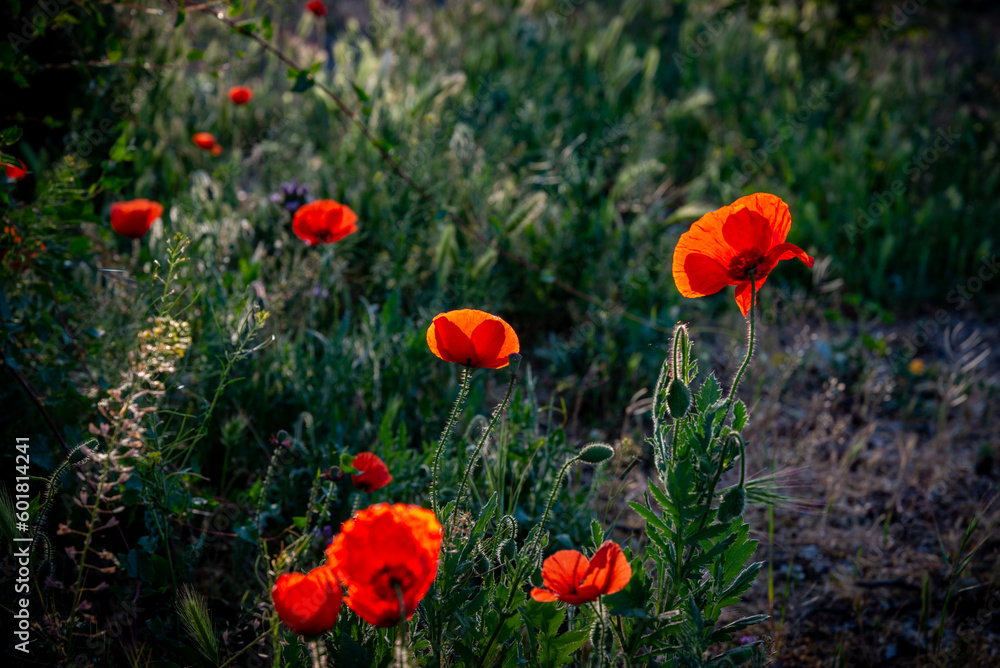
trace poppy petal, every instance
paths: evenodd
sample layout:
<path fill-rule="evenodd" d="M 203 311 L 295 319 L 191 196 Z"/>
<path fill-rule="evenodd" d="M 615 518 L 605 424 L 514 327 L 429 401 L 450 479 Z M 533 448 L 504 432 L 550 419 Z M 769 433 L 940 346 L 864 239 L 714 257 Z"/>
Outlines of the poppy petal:
<path fill-rule="evenodd" d="M 581 583 L 581 587 L 593 586 L 603 595 L 616 593 L 628 585 L 632 575 L 632 570 L 620 546 L 612 541 L 607 541 L 602 545 L 591 559 L 588 570 Z"/>
<path fill-rule="evenodd" d="M 495 360 L 504 343 L 505 335 L 505 330 L 502 324 L 496 320 L 485 320 L 474 329 L 470 338 L 476 352 L 476 362 L 478 363 L 484 360 Z"/>
<path fill-rule="evenodd" d="M 360 473 L 350 476 L 354 486 L 364 492 L 373 492 L 389 484 L 393 479 L 384 461 L 371 452 L 364 452 L 355 456 L 352 464 Z"/>
<path fill-rule="evenodd" d="M 472 342 L 459 326 L 455 324 L 446 316 L 440 316 L 434 320 L 433 325 L 436 347 L 441 353 L 442 358 L 455 363 L 466 365 L 471 365 L 476 358 L 476 351 Z"/>
<path fill-rule="evenodd" d="M 729 244 L 721 232 L 731 213 L 731 209 L 727 206 L 706 214 L 692 225 L 690 229 L 681 236 L 675 248 L 672 266 L 673 276 L 679 291 L 686 297 L 700 297 L 716 293 L 724 287 L 736 282 L 729 276 L 728 269 L 740 251 Z"/>
<path fill-rule="evenodd" d="M 732 208 L 744 207 L 759 214 L 768 220 L 772 233 L 771 244 L 780 244 L 784 242 L 789 232 L 791 225 L 791 218 L 788 206 L 780 197 L 767 193 L 757 193 L 740 198 L 731 204 Z"/>
<path fill-rule="evenodd" d="M 426 339 L 431 352 L 443 360 L 464 365 L 495 369 L 508 366 L 508 355 L 519 352 L 519 342 L 513 329 L 502 319 L 486 312 L 473 309 L 462 309 L 440 314 L 435 317 L 427 332 Z"/>
<path fill-rule="evenodd" d="M 336 570 L 337 577 L 347 586 L 348 593 L 346 601 L 348 607 L 368 622 L 379 627 L 388 627 L 399 623 L 401 617 L 410 618 L 433 583 L 438 567 L 443 531 L 433 512 L 416 506 L 377 504 L 359 512 L 343 524 L 340 532 L 326 549 L 329 565 Z M 404 610 L 400 611 L 400 593 Z"/>
<path fill-rule="evenodd" d="M 699 297 L 714 294 L 734 282 L 725 269 L 715 258 L 699 253 L 686 253 L 680 257 L 679 249 L 675 251 L 674 260 L 673 275 L 679 291 L 684 297 Z"/>
<path fill-rule="evenodd" d="M 735 296 L 736 302 L 740 309 L 743 316 L 746 317 L 750 310 L 752 291 L 751 281 L 746 281 L 739 284 L 736 289 Z M 767 279 L 768 273 L 756 279 L 756 290 L 757 296 L 755 300 L 759 303 L 759 295 L 761 290 Z"/>
<path fill-rule="evenodd" d="M 540 602 L 554 602 L 558 600 L 557 596 L 548 590 L 540 588 L 533 588 L 530 594 L 533 600 Z"/>
<path fill-rule="evenodd" d="M 726 243 L 732 247 L 740 250 L 739 256 L 763 257 L 771 247 L 772 232 L 769 220 L 760 214 L 744 207 L 734 210 L 722 227 L 721 232 Z"/>
<path fill-rule="evenodd" d="M 586 572 L 590 561 L 580 552 L 573 550 L 563 550 L 556 552 L 544 561 L 542 571 L 543 582 L 546 589 L 551 591 L 561 598 L 567 594 L 571 595 L 575 593 L 578 584 Z"/>
<path fill-rule="evenodd" d="M 813 267 L 815 260 L 799 247 L 797 245 L 789 243 L 782 243 L 771 248 L 766 257 L 769 266 L 773 267 L 778 261 L 793 259 L 798 258 L 809 267 Z"/>

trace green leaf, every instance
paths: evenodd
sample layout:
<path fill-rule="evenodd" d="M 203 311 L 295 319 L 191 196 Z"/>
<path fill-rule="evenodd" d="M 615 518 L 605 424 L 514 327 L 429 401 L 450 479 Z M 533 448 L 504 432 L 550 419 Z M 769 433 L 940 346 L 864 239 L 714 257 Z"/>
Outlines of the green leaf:
<path fill-rule="evenodd" d="M 299 93 L 308 90 L 314 86 L 314 81 L 309 76 L 307 72 L 299 70 L 295 76 L 295 81 L 291 89 L 292 92 Z"/>
<path fill-rule="evenodd" d="M 552 636 L 556 634 L 566 615 L 565 607 L 554 603 L 539 602 L 532 599 L 526 602 L 525 606 L 521 609 L 525 618 L 544 636 Z"/>
<path fill-rule="evenodd" d="M 590 632 L 589 628 L 567 632 L 549 641 L 544 656 L 540 656 L 542 666 L 559 666 L 569 663 L 573 658 L 573 654 L 589 640 Z"/>
<path fill-rule="evenodd" d="M 0 143 L 8 145 L 16 143 L 21 137 L 23 133 L 22 129 L 17 126 L 12 126 L 0 131 Z"/>
<path fill-rule="evenodd" d="M 735 534 L 729 534 L 720 541 L 703 553 L 693 558 L 684 565 L 685 571 L 692 574 L 697 573 L 702 568 L 709 565 L 722 555 L 736 540 Z"/>
<path fill-rule="evenodd" d="M 748 413 L 745 405 L 742 400 L 736 400 L 734 407 L 734 412 L 733 429 L 737 432 L 741 432 L 747 424 L 748 418 Z"/>
<path fill-rule="evenodd" d="M 709 407 L 721 398 L 721 388 L 714 374 L 710 374 L 701 386 L 696 399 L 696 403 L 699 413 L 705 413 Z"/>
<path fill-rule="evenodd" d="M 660 532 L 672 537 L 674 534 L 673 530 L 649 508 L 637 502 L 629 502 L 629 505 L 640 515 L 646 520 L 647 525 L 651 525 Z M 649 527 L 647 526 L 647 533 Z"/>
<path fill-rule="evenodd" d="M 345 452 L 340 454 L 339 467 L 344 474 L 352 475 L 360 473 L 353 465 L 353 463 L 355 456 Z"/>
<path fill-rule="evenodd" d="M 741 618 L 734 621 L 715 630 L 712 635 L 712 642 L 720 643 L 730 641 L 730 634 L 737 632 L 755 624 L 762 623 L 768 620 L 770 616 L 766 614 L 758 614 Z"/>
<path fill-rule="evenodd" d="M 358 97 L 360 101 L 365 102 L 369 102 L 370 98 L 366 92 L 360 87 L 356 83 L 352 83 L 352 86 Z"/>
<path fill-rule="evenodd" d="M 750 588 L 757 576 L 764 562 L 760 561 L 746 566 L 737 576 L 720 594 L 720 607 L 724 607 L 738 602 L 740 595 Z"/>
<path fill-rule="evenodd" d="M 714 523 L 686 537 L 686 540 L 690 543 L 695 543 L 716 538 L 729 530 L 729 524 L 724 524 Z"/>
<path fill-rule="evenodd" d="M 202 60 L 205 56 L 204 51 L 196 49 L 190 49 L 187 54 L 187 59 L 189 62 L 193 62 Z"/>
<path fill-rule="evenodd" d="M 725 561 L 725 566 L 723 574 L 724 580 L 728 582 L 733 580 L 742 569 L 747 560 L 751 558 L 756 550 L 758 545 L 758 540 L 749 540 L 749 524 L 743 523 L 735 531 L 737 538 L 733 545 L 726 554 Z"/>
<path fill-rule="evenodd" d="M 266 40 L 272 40 L 274 33 L 274 27 L 270 17 L 265 15 L 261 20 L 261 24 L 263 31 L 263 35 Z"/>

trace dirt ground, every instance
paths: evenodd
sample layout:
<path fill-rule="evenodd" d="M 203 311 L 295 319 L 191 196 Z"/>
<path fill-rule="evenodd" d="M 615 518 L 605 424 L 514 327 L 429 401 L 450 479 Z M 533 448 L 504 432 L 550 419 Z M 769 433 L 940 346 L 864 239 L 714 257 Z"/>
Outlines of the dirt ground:
<path fill-rule="evenodd" d="M 1000 482 L 1000 326 L 978 315 L 937 311 L 921 318 L 887 326 L 840 303 L 838 311 L 854 317 L 827 317 L 836 311 L 802 304 L 768 320 L 766 306 L 755 361 L 739 394 L 752 409 L 746 436 L 751 449 L 747 469 L 761 475 L 777 473 L 791 502 L 772 509 L 749 507 L 746 517 L 761 544 L 755 558 L 767 562 L 761 576 L 739 610 L 726 611 L 730 617 L 767 612 L 772 620 L 748 630 L 741 642 L 763 642 L 773 666 L 1000 666 L 1000 504 L 996 503 Z M 691 325 L 697 344 L 714 350 L 711 365 L 726 387 L 739 360 L 726 352 L 743 333 L 734 319 L 730 333 L 701 334 Z M 629 484 L 619 503 L 637 498 L 648 483 L 640 467 L 633 467 Z M 640 529 L 643 520 L 626 512 L 623 528 Z M 808 313 L 789 322 L 788 312 Z"/>

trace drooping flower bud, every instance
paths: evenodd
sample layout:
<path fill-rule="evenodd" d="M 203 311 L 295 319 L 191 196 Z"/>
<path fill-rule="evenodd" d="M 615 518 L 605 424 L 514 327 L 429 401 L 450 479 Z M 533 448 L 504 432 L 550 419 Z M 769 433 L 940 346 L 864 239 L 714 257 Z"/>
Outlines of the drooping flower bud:
<path fill-rule="evenodd" d="M 592 464 L 597 464 L 607 460 L 614 456 L 614 448 L 608 444 L 600 443 L 592 443 L 583 448 L 578 456 L 581 461 Z"/>

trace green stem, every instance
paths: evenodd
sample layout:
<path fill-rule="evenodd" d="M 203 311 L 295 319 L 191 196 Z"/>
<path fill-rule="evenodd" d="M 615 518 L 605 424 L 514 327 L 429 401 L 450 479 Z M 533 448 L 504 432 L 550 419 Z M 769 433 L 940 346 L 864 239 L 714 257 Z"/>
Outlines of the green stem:
<path fill-rule="evenodd" d="M 440 463 L 451 431 L 463 404 L 468 395 L 471 384 L 471 368 L 466 366 L 463 370 L 460 392 L 443 431 L 434 455 L 432 467 L 431 490 L 431 505 L 436 517 L 439 514 Z"/>
<path fill-rule="evenodd" d="M 751 290 L 751 302 L 749 318 L 749 327 L 748 348 L 746 356 L 739 369 L 736 375 L 727 400 L 725 413 L 722 422 L 719 424 L 724 424 L 729 419 L 729 415 L 733 405 L 737 389 L 753 355 L 755 334 L 755 323 L 754 314 L 756 303 L 756 283 L 753 270 L 750 270 Z"/>
<path fill-rule="evenodd" d="M 624 659 L 626 668 L 632 668 L 631 651 L 626 642 L 622 618 L 620 616 L 617 618 L 618 626 L 615 626 L 614 621 L 611 622 L 612 628 L 617 635 Z"/>
<path fill-rule="evenodd" d="M 571 465 L 577 461 L 579 457 L 573 457 L 568 460 L 559 471 L 556 482 L 550 494 L 539 526 L 544 529 L 547 523 L 551 508 L 560 489 L 563 481 Z"/>
<path fill-rule="evenodd" d="M 503 400 L 494 412 L 490 422 L 481 437 L 468 464 L 456 497 L 456 508 L 461 504 L 467 487 L 470 481 L 472 473 L 478 462 L 478 459 L 483 449 L 490 434 L 506 408 L 512 394 L 513 388 L 517 380 L 517 374 L 513 371 L 510 375 L 510 380 Z"/>

